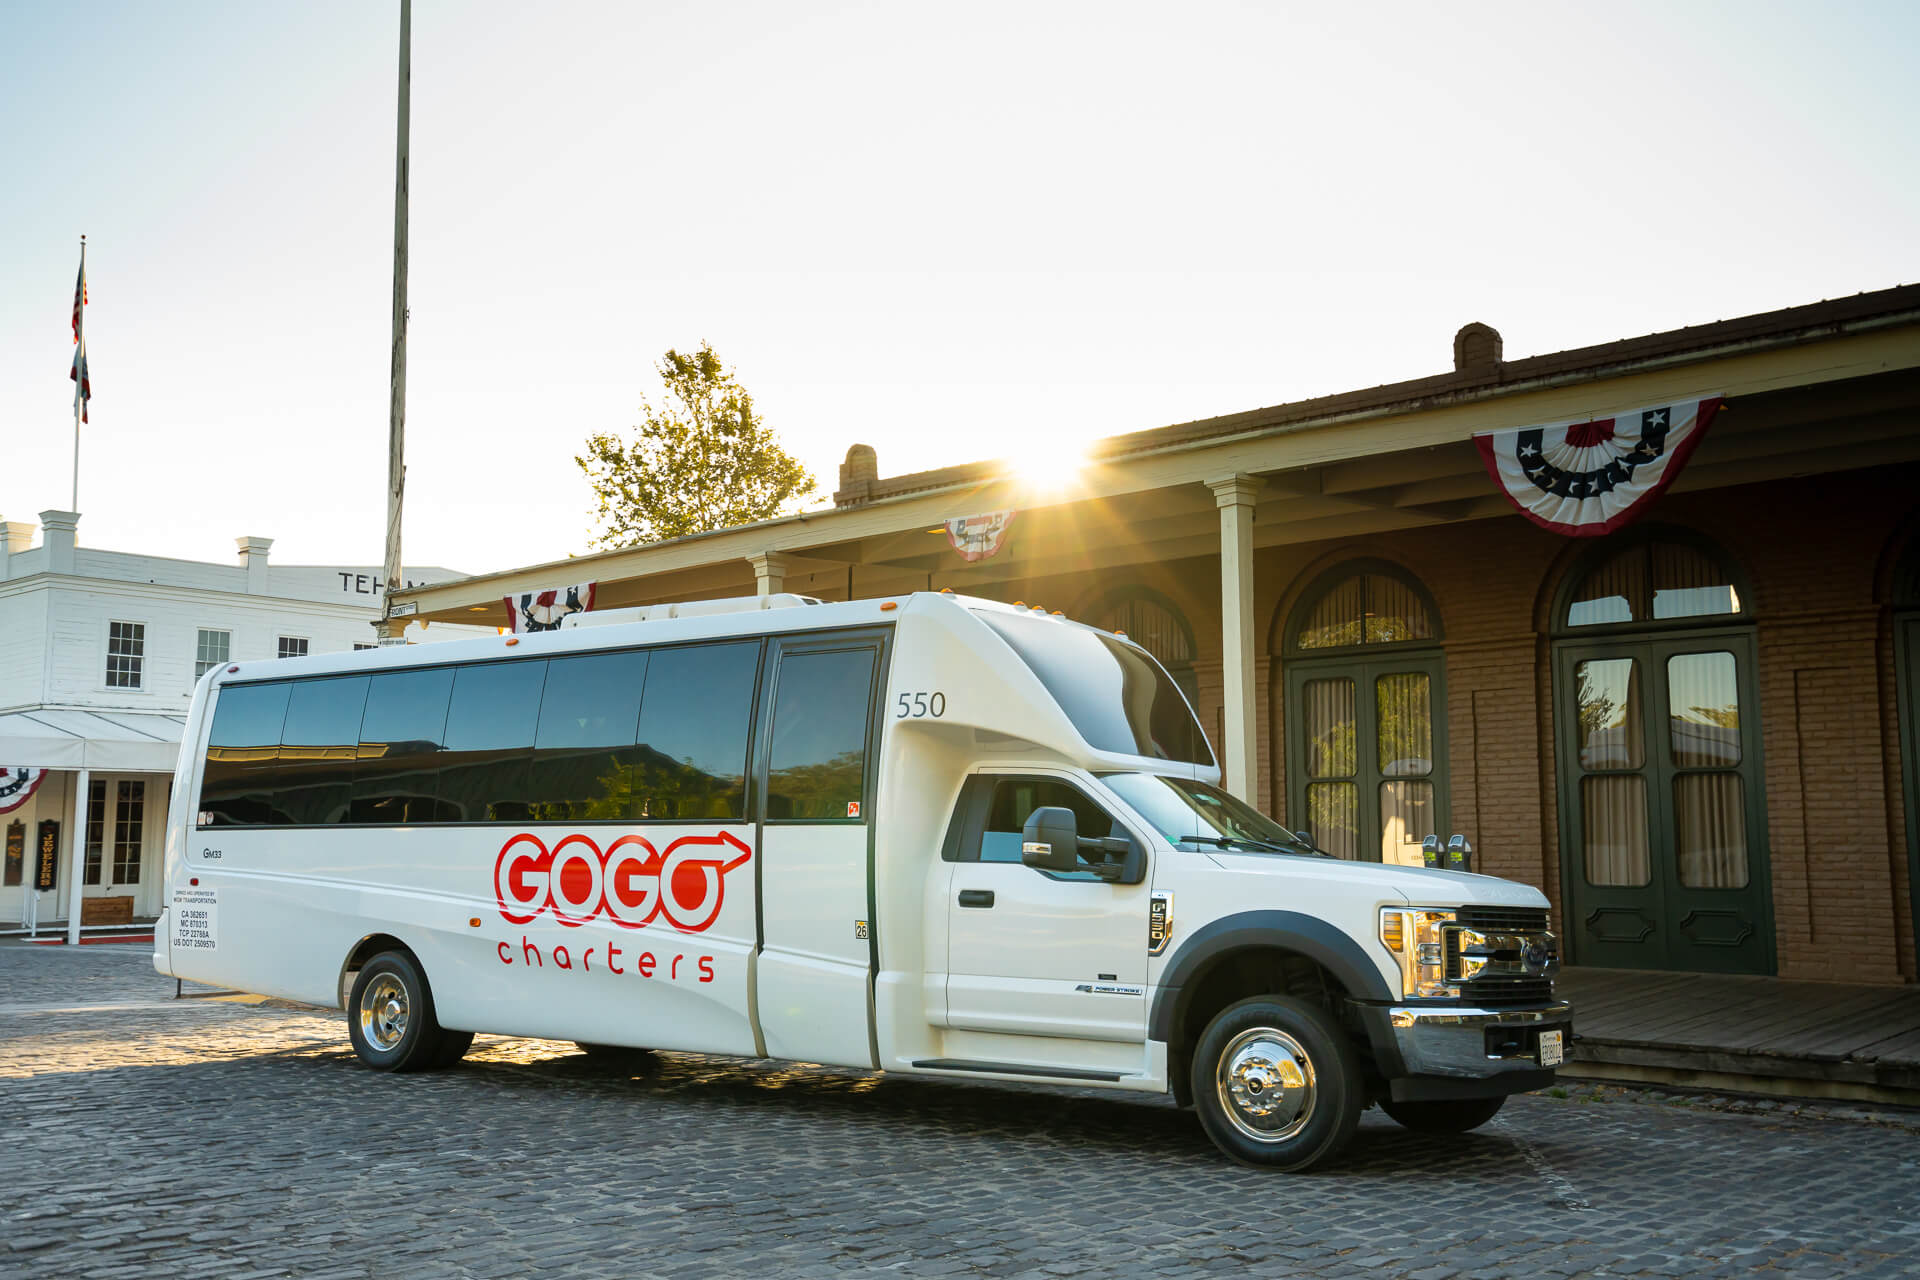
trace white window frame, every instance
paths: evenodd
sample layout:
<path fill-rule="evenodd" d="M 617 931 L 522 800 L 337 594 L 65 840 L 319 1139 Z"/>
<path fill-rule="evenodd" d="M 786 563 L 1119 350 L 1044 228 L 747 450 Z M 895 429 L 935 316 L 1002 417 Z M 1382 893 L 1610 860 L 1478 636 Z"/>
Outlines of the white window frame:
<path fill-rule="evenodd" d="M 117 692 L 145 692 L 145 649 L 147 625 L 144 621 L 109 617 L 101 689 Z M 116 655 L 114 651 L 114 627 L 129 627 L 138 629 L 137 637 L 132 637 L 138 645 L 137 653 Z M 134 677 L 131 683 L 116 683 L 114 666 L 116 657 L 135 663 L 130 673 Z"/>
<path fill-rule="evenodd" d="M 311 652 L 311 638 L 304 636 L 283 634 L 276 637 L 276 658 L 283 659 L 295 657 L 309 656 Z M 290 641 L 299 643 L 302 647 L 298 653 L 289 653 L 285 651 Z"/>
<path fill-rule="evenodd" d="M 231 662 L 232 646 L 232 629 L 212 627 L 198 627 L 196 633 L 196 646 L 194 664 L 194 678 L 196 682 L 208 670 Z M 211 635 L 225 636 L 225 654 L 217 659 L 208 659 L 202 656 L 205 648 L 205 638 Z"/>

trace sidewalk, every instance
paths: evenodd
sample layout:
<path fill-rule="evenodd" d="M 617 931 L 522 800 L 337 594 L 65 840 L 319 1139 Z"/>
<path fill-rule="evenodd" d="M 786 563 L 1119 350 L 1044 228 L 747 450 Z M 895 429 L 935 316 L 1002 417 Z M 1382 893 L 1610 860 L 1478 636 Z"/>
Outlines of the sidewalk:
<path fill-rule="evenodd" d="M 1569 967 L 1556 980 L 1557 993 L 1573 1002 L 1576 1040 L 1563 1074 L 1576 1077 L 1690 1086 L 1708 1089 L 1920 1105 L 1920 986 L 1890 987 L 1784 981 L 1772 978 Z"/>

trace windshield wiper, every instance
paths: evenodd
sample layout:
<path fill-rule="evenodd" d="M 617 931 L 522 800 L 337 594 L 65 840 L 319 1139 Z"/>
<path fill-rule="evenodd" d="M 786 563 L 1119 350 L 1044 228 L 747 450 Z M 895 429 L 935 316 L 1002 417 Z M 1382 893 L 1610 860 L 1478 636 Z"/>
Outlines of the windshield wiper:
<path fill-rule="evenodd" d="M 1236 847 L 1249 847 L 1256 850 L 1280 853 L 1295 853 L 1303 851 L 1300 846 L 1282 845 L 1249 837 L 1192 834 L 1181 838 L 1183 840 L 1213 844 L 1218 848 L 1231 850 Z"/>

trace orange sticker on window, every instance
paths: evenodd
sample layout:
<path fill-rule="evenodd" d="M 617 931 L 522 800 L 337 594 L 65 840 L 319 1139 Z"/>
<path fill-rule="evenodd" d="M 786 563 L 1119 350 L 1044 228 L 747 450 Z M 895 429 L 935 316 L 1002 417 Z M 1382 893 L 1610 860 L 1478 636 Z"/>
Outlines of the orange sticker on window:
<path fill-rule="evenodd" d="M 847 805 L 847 818 L 858 818 L 860 815 L 860 803 L 856 801 L 850 801 Z"/>

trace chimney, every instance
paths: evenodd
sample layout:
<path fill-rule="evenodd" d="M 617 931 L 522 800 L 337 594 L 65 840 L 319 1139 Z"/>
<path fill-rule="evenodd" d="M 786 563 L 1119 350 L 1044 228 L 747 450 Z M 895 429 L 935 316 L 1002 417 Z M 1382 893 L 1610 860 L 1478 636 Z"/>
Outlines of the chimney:
<path fill-rule="evenodd" d="M 1503 340 L 1497 330 L 1481 322 L 1471 322 L 1457 331 L 1454 341 L 1454 361 L 1457 374 L 1477 378 L 1497 377 L 1503 358 Z"/>
<path fill-rule="evenodd" d="M 871 500 L 878 479 L 877 468 L 877 454 L 873 447 L 865 444 L 855 444 L 849 448 L 845 460 L 839 470 L 839 489 L 832 496 L 836 507 L 861 505 Z"/>
<path fill-rule="evenodd" d="M 241 566 L 246 570 L 247 579 L 246 590 L 248 594 L 264 595 L 268 593 L 268 553 L 274 539 L 261 537 L 243 536 L 236 539 Z"/>
<path fill-rule="evenodd" d="M 77 526 L 81 513 L 57 510 L 47 510 L 40 513 L 43 545 L 47 552 L 46 569 L 48 573 L 71 575 L 76 571 Z"/>

